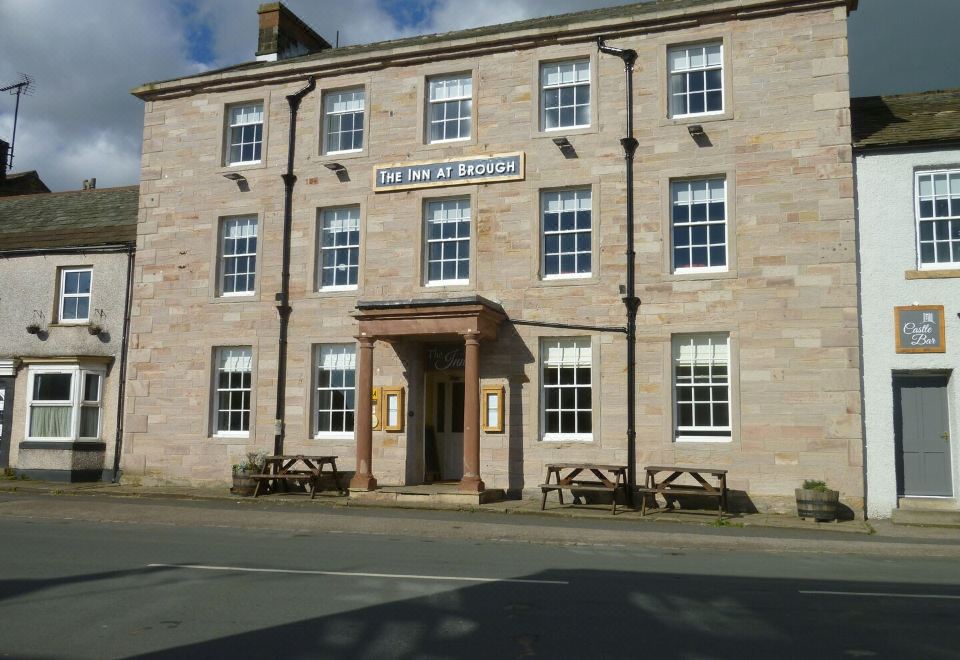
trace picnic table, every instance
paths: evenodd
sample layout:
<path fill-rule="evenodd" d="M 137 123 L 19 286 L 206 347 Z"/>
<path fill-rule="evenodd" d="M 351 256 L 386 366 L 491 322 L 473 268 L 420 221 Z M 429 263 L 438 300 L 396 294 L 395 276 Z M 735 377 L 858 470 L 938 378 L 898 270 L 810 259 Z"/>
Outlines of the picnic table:
<path fill-rule="evenodd" d="M 641 514 L 645 516 L 647 495 L 661 494 L 666 498 L 671 496 L 684 495 L 715 497 L 718 499 L 718 518 L 722 520 L 723 514 L 727 507 L 726 469 L 679 466 L 645 466 L 646 477 L 644 486 L 635 489 L 642 497 Z M 688 475 L 700 485 L 679 484 L 675 481 L 683 475 Z M 715 480 L 714 484 L 708 482 L 704 475 L 712 476 Z M 665 472 L 670 474 L 658 481 L 658 475 Z"/>
<path fill-rule="evenodd" d="M 262 485 L 266 484 L 268 489 L 272 491 L 282 490 L 286 491 L 288 482 L 293 481 L 309 484 L 311 499 L 315 497 L 324 468 L 329 466 L 329 471 L 333 476 L 337 488 L 340 493 L 346 492 L 342 487 L 336 465 L 336 456 L 298 455 L 274 455 L 266 457 L 263 473 L 250 475 L 256 482 L 254 497 L 259 496 Z"/>
<path fill-rule="evenodd" d="M 618 490 L 626 490 L 626 466 L 618 465 L 575 463 L 552 463 L 546 465 L 547 471 L 545 483 L 539 485 L 543 494 L 541 510 L 544 510 L 548 492 L 556 490 L 561 505 L 563 502 L 562 490 L 572 490 L 573 503 L 577 503 L 578 496 L 574 491 L 585 491 L 610 492 L 612 497 L 612 514 L 616 514 L 616 499 Z M 584 472 L 591 473 L 595 479 L 577 479 Z M 561 474 L 565 469 L 567 474 Z"/>

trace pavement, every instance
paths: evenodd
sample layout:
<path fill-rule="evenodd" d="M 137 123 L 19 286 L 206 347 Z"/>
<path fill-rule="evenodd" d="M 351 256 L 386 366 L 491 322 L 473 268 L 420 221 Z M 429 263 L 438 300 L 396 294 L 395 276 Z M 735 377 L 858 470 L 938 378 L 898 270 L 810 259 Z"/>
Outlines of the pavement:
<path fill-rule="evenodd" d="M 635 521 L 642 524 L 674 523 L 689 526 L 748 528 L 770 528 L 870 535 L 881 534 L 886 536 L 906 538 L 921 537 L 960 541 L 960 530 L 895 526 L 883 520 L 846 520 L 827 522 L 800 519 L 794 515 L 771 513 L 728 513 L 720 523 L 713 510 L 659 510 L 642 516 L 638 510 L 620 506 L 615 517 L 619 521 Z M 321 507 L 347 507 L 356 508 L 465 511 L 589 520 L 609 520 L 613 518 L 608 505 L 588 505 L 558 504 L 553 498 L 542 511 L 540 499 L 510 499 L 478 505 L 410 502 L 388 504 L 383 501 L 359 500 L 328 491 L 311 500 L 303 493 L 271 494 L 259 497 L 256 501 L 299 506 L 305 504 Z M 0 480 L 0 493 L 43 494 L 70 496 L 97 496 L 154 500 L 175 500 L 225 502 L 253 502 L 252 498 L 234 495 L 225 487 L 147 486 L 104 482 L 88 483 L 50 482 L 14 478 Z"/>

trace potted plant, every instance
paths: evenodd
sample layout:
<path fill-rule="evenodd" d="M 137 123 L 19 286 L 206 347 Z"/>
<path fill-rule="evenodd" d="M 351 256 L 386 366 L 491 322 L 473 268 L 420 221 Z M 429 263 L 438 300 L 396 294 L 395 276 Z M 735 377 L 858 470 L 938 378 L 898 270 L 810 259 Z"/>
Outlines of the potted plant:
<path fill-rule="evenodd" d="M 823 480 L 805 480 L 802 487 L 795 490 L 798 516 L 802 519 L 812 518 L 816 521 L 827 521 L 836 520 L 839 500 L 839 491 L 829 489 Z"/>
<path fill-rule="evenodd" d="M 239 463 L 232 466 L 233 487 L 231 489 L 232 494 L 248 497 L 253 495 L 256 487 L 256 480 L 250 475 L 262 474 L 264 470 L 266 455 L 263 451 L 248 452 L 245 459 Z"/>

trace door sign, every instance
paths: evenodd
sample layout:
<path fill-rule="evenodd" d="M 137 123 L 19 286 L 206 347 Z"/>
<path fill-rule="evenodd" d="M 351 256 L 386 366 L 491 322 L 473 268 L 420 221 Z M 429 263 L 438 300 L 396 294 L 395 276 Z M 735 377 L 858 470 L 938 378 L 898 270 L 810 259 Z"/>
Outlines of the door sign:
<path fill-rule="evenodd" d="M 944 306 L 910 306 L 894 307 L 895 324 L 896 353 L 945 353 Z"/>

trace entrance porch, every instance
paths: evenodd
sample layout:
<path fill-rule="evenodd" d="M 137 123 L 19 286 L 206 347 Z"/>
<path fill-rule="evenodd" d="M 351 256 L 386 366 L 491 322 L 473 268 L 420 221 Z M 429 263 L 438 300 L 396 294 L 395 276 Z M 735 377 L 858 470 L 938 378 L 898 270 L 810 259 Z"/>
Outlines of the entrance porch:
<path fill-rule="evenodd" d="M 356 471 L 349 487 L 354 496 L 379 490 L 372 463 L 374 419 L 373 397 L 374 347 L 377 340 L 395 344 L 413 342 L 418 344 L 462 347 L 462 373 L 458 369 L 454 375 L 437 372 L 422 375 L 428 394 L 421 400 L 408 401 L 408 405 L 432 414 L 434 420 L 443 421 L 439 430 L 435 424 L 423 427 L 424 447 L 428 446 L 427 432 L 432 431 L 434 449 L 443 441 L 443 453 L 435 452 L 436 461 L 425 460 L 422 480 L 456 476 L 460 481 L 449 485 L 475 502 L 486 489 L 480 473 L 480 343 L 496 340 L 499 325 L 506 317 L 500 305 L 478 296 L 460 298 L 357 303 L 355 317 L 358 322 L 356 425 Z M 450 496 L 443 484 L 433 484 L 434 496 Z M 405 408 L 386 413 L 407 416 Z M 458 439 L 461 444 L 460 451 L 449 451 Z M 390 498 L 389 491 L 382 489 L 384 497 Z M 451 461 L 462 463 L 461 471 Z M 434 475 L 427 474 L 432 467 Z"/>

